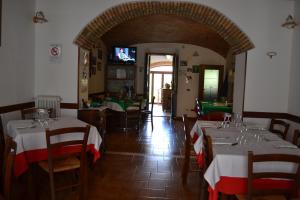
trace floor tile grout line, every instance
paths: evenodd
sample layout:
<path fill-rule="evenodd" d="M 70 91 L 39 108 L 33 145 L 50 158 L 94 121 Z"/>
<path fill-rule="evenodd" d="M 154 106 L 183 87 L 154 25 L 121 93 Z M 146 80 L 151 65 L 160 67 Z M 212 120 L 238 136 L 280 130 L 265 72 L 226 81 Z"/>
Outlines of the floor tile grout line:
<path fill-rule="evenodd" d="M 125 152 L 109 151 L 104 152 L 107 154 L 113 155 L 117 155 L 132 156 L 140 156 L 151 157 L 151 156 L 171 158 L 184 158 L 184 156 L 180 155 L 169 155 L 167 156 L 163 154 L 164 155 L 158 154 L 152 154 L 154 153 L 150 154 L 141 153 L 129 152 Z"/>

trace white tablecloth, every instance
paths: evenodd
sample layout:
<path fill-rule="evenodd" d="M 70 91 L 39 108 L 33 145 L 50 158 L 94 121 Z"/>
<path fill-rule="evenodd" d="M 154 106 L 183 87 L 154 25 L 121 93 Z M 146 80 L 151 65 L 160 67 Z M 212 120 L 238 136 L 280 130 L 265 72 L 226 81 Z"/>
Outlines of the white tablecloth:
<path fill-rule="evenodd" d="M 191 132 L 192 137 L 196 134 L 200 135 L 194 145 L 196 153 L 202 152 L 202 134 L 201 128 L 206 126 L 205 130 L 206 134 L 211 136 L 213 144 L 213 151 L 214 157 L 212 162 L 205 173 L 204 177 L 213 189 L 222 176 L 227 177 L 247 178 L 247 173 L 248 151 L 252 151 L 256 154 L 278 153 L 285 154 L 291 154 L 300 155 L 300 150 L 294 145 L 280 138 L 276 135 L 266 130 L 259 130 L 254 128 L 246 131 L 244 129 L 241 133 L 242 127 L 216 128 L 216 122 L 203 122 L 197 121 Z M 255 166 L 254 171 L 263 171 L 266 169 L 269 171 L 273 171 L 291 172 L 295 170 L 297 166 L 289 163 L 282 163 L 277 162 L 270 164 L 261 163 Z M 236 145 L 231 145 L 234 143 L 240 143 Z M 208 126 L 209 123 L 213 125 Z"/>
<path fill-rule="evenodd" d="M 32 120 L 14 120 L 8 122 L 7 127 L 7 134 L 12 137 L 17 144 L 17 154 L 27 151 L 39 149 L 45 149 L 47 148 L 45 132 L 45 127 L 42 127 L 40 123 Z M 49 130 L 54 129 L 79 126 L 80 127 L 86 126 L 88 124 L 75 118 L 68 117 L 70 118 L 66 118 L 50 119 L 48 121 L 48 126 Z M 95 148 L 98 152 L 102 139 L 95 126 L 91 126 L 89 135 L 88 140 L 88 144 L 93 144 Z M 81 137 L 82 133 L 75 134 L 71 133 L 61 136 L 57 136 L 56 140 L 63 141 L 69 140 L 73 140 Z"/>

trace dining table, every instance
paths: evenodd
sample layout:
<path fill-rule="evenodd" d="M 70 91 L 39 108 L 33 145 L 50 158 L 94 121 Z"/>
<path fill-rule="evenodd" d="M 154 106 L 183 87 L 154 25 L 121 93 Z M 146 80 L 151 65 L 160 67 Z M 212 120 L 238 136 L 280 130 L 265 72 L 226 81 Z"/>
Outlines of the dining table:
<path fill-rule="evenodd" d="M 62 128 L 73 127 L 83 127 L 88 124 L 73 117 L 62 117 L 60 118 L 53 118 L 33 120 L 12 120 L 7 123 L 7 132 L 8 136 L 12 137 L 16 143 L 17 147 L 14 166 L 14 175 L 19 176 L 25 172 L 29 167 L 31 163 L 35 163 L 44 160 L 48 160 L 48 155 L 46 139 L 46 129 L 50 129 L 50 130 Z M 102 141 L 102 139 L 96 127 L 91 125 L 87 145 L 87 151 L 93 155 L 93 162 L 100 158 L 100 153 L 99 149 Z M 64 141 L 80 139 L 82 137 L 82 133 L 69 133 L 62 135 L 58 136 L 54 136 L 53 140 L 60 141 Z M 81 149 L 75 146 L 70 146 L 62 152 L 56 152 L 57 154 L 62 153 L 68 153 L 79 152 Z"/>
<path fill-rule="evenodd" d="M 204 174 L 204 177 L 208 184 L 209 198 L 211 200 L 217 200 L 219 193 L 234 195 L 247 195 L 248 157 L 248 151 L 253 151 L 254 154 L 289 154 L 300 155 L 300 149 L 295 145 L 270 132 L 265 128 L 261 126 L 253 124 L 238 124 L 231 123 L 227 125 L 223 125 L 223 123 L 214 121 L 205 121 L 197 120 L 190 133 L 194 143 L 194 149 L 197 155 L 197 159 L 199 166 L 203 165 L 204 160 L 203 147 L 203 134 L 209 135 L 212 139 L 213 159 Z M 276 163 L 260 163 L 255 166 L 255 170 L 262 171 L 266 170 L 271 171 L 293 172 L 298 167 L 294 164 L 290 163 L 274 162 Z M 264 179 L 254 183 L 256 187 L 265 187 L 288 188 L 292 187 L 292 182 L 288 180 L 277 179 L 277 180 Z"/>

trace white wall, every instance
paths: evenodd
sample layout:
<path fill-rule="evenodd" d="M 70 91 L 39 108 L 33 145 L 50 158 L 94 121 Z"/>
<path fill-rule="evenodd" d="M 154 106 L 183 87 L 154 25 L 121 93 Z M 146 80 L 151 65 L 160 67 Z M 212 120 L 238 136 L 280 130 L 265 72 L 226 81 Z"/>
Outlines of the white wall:
<path fill-rule="evenodd" d="M 300 116 L 300 105 L 299 107 L 300 101 L 300 80 L 299 82 L 300 74 L 300 59 L 299 55 L 300 49 L 300 27 L 299 25 L 294 29 L 293 30 L 293 43 L 291 64 L 290 79 L 289 101 L 288 113 Z M 300 23 L 300 1 L 295 1 L 295 14 L 294 19 L 295 17 L 296 22 Z"/>
<path fill-rule="evenodd" d="M 248 53 L 247 66 L 245 110 L 252 111 L 262 111 L 287 112 L 288 104 L 288 94 L 290 71 L 292 32 L 281 27 L 281 24 L 289 14 L 293 12 L 293 1 L 279 0 L 202 0 L 193 0 L 194 2 L 209 5 L 222 13 L 238 25 L 250 38 L 256 47 Z M 50 22 L 36 27 L 36 58 L 35 62 L 36 70 L 36 94 L 43 93 L 57 94 L 62 96 L 64 102 L 77 102 L 77 47 L 72 43 L 74 39 L 83 28 L 89 22 L 95 17 L 111 6 L 126 2 L 125 0 L 105 0 L 101 1 L 97 0 L 82 1 L 78 0 L 37 0 L 37 8 L 43 10 Z M 48 49 L 50 43 L 58 43 L 63 45 L 63 55 L 62 62 L 58 64 L 49 64 Z M 265 54 L 270 50 L 275 51 L 279 54 L 271 60 Z"/>
<path fill-rule="evenodd" d="M 0 54 L 0 106 L 3 106 L 33 101 L 34 91 L 34 28 L 35 24 L 31 21 L 35 10 L 35 0 L 29 0 L 25 1 L 21 0 L 2 0 L 2 28 Z"/>
<path fill-rule="evenodd" d="M 191 116 L 196 114 L 190 109 L 194 109 L 195 103 L 195 98 L 198 97 L 199 77 L 199 73 L 189 73 L 192 77 L 188 84 L 186 83 L 185 74 L 187 72 L 187 68 L 192 68 L 193 65 L 207 64 L 214 65 L 225 65 L 225 59 L 221 56 L 215 52 L 208 49 L 193 45 L 184 44 L 168 43 L 150 43 L 146 44 L 142 44 L 132 45 L 137 47 L 137 73 L 137 93 L 143 93 L 144 77 L 144 68 L 145 64 L 144 62 L 146 53 L 164 53 L 177 54 L 179 57 L 179 61 L 184 60 L 188 62 L 188 66 L 179 66 L 178 80 L 177 101 L 177 116 L 182 116 L 183 114 L 187 114 Z M 192 56 L 195 51 L 200 55 L 196 57 Z M 187 91 L 188 88 L 191 91 Z"/>

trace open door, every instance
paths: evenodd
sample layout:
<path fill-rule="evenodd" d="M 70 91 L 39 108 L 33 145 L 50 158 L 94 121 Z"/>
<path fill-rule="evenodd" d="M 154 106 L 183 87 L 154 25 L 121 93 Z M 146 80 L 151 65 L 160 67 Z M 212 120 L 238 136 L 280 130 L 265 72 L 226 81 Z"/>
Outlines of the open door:
<path fill-rule="evenodd" d="M 178 81 L 178 70 L 179 62 L 178 55 L 174 55 L 173 58 L 173 72 L 172 91 L 172 96 L 171 113 L 171 117 L 174 118 L 176 117 L 177 109 L 177 97 Z"/>
<path fill-rule="evenodd" d="M 149 81 L 150 75 L 149 77 L 150 71 L 150 66 L 151 58 L 150 54 L 146 53 L 145 57 L 145 61 L 144 78 L 144 89 L 143 94 L 144 92 L 144 98 L 147 98 L 147 103 L 146 105 L 148 109 L 149 103 Z"/>

